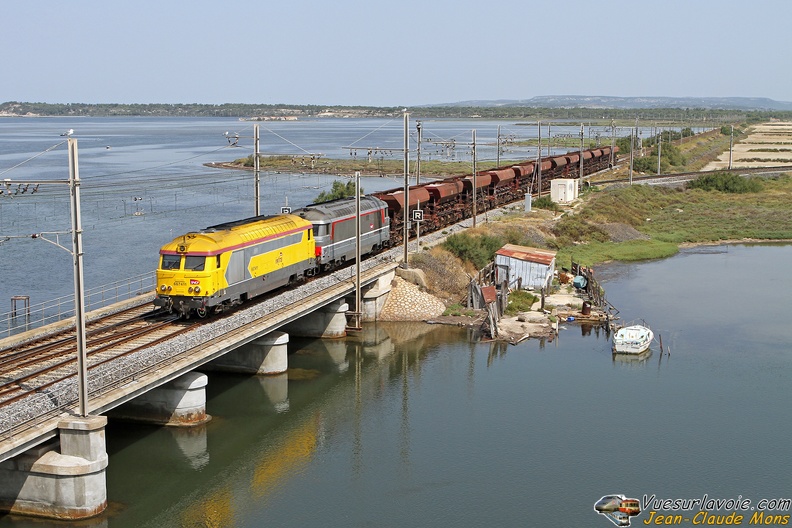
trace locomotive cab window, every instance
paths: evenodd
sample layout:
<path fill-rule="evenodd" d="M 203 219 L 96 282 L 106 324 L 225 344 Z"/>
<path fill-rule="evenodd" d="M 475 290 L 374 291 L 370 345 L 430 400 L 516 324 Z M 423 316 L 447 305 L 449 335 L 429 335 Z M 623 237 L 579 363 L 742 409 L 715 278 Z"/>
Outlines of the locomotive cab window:
<path fill-rule="evenodd" d="M 185 256 L 185 270 L 198 271 L 202 271 L 205 269 L 206 257 L 202 256 Z"/>
<path fill-rule="evenodd" d="M 166 270 L 172 270 L 180 268 L 181 259 L 181 255 L 163 255 L 162 258 L 161 269 Z"/>

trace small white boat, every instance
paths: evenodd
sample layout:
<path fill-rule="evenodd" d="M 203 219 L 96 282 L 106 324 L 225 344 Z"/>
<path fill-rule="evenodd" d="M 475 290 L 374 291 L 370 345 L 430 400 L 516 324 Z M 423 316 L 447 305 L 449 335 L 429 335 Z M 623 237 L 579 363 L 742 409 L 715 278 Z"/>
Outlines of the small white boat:
<path fill-rule="evenodd" d="M 654 336 L 652 331 L 648 327 L 641 325 L 631 325 L 626 327 L 619 329 L 614 336 L 613 341 L 613 349 L 615 353 L 628 354 L 641 354 L 649 348 Z"/>

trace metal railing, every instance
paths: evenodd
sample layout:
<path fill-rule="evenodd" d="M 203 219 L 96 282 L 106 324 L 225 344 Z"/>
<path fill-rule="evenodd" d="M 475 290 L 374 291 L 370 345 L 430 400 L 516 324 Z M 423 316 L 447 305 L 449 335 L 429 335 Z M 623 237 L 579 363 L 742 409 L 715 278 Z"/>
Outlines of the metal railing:
<path fill-rule="evenodd" d="M 21 309 L 15 306 L 10 311 L 0 314 L 0 338 L 8 337 L 12 335 L 57 322 L 74 316 L 74 294 L 26 306 Z M 125 300 L 153 291 L 155 287 L 155 276 L 154 271 L 84 291 L 86 311 L 96 310 L 117 302 Z"/>

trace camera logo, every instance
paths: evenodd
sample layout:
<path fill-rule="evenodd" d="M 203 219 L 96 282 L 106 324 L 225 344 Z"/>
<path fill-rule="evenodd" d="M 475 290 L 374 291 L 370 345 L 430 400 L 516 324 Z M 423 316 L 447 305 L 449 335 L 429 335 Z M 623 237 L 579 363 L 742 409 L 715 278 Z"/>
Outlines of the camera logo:
<path fill-rule="evenodd" d="M 618 494 L 611 495 L 606 495 L 599 499 L 594 505 L 594 509 L 597 513 L 606 517 L 616 526 L 630 526 L 630 517 L 641 514 L 640 503 L 638 499 L 628 498 L 624 495 Z"/>

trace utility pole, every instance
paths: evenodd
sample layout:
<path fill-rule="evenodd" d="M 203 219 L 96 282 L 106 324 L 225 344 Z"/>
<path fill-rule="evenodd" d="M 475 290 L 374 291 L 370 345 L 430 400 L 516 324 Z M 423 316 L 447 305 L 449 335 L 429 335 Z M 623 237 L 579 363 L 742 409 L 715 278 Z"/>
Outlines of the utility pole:
<path fill-rule="evenodd" d="M 254 190 L 255 212 L 255 216 L 260 216 L 261 213 L 260 208 L 260 161 L 259 157 L 260 153 L 260 146 L 259 125 L 255 124 L 253 128 L 254 130 Z"/>
<path fill-rule="evenodd" d="M 422 129 L 422 125 L 420 121 L 416 121 L 417 135 L 417 146 L 416 169 L 416 185 L 420 185 L 420 174 L 421 152 Z"/>
<path fill-rule="evenodd" d="M 537 165 L 538 183 L 538 187 L 537 194 L 540 199 L 542 195 L 542 185 L 541 162 L 541 123 L 542 122 L 538 121 L 538 148 Z"/>
<path fill-rule="evenodd" d="M 473 218 L 472 227 L 474 228 L 476 227 L 477 205 L 477 179 L 476 156 L 476 131 L 477 130 L 473 129 L 472 134 L 472 160 L 473 172 L 472 176 L 473 186 L 473 213 L 472 220 Z"/>
<path fill-rule="evenodd" d="M 582 182 L 583 174 L 583 161 L 584 139 L 584 125 L 585 124 L 581 123 L 580 134 L 580 148 L 579 171 L 579 181 Z"/>
<path fill-rule="evenodd" d="M 636 128 L 634 127 L 630 129 L 630 141 L 629 176 L 629 182 L 632 186 L 633 176 L 633 166 L 634 150 L 635 134 Z"/>
<path fill-rule="evenodd" d="M 356 214 L 356 267 L 355 288 L 356 298 L 355 328 L 360 330 L 361 326 L 362 311 L 361 300 L 361 219 L 360 188 L 360 171 L 355 171 L 355 192 Z"/>
<path fill-rule="evenodd" d="M 657 175 L 660 175 L 661 169 L 661 159 L 662 137 L 662 131 L 659 127 L 658 130 L 658 139 L 657 143 L 658 149 L 658 156 Z"/>
<path fill-rule="evenodd" d="M 408 132 L 409 122 L 409 113 L 404 108 L 404 185 L 403 230 L 404 243 L 403 256 L 403 267 L 408 269 L 408 247 L 410 222 L 409 201 L 409 136 Z"/>
<path fill-rule="evenodd" d="M 74 268 L 75 328 L 77 336 L 77 365 L 79 412 L 81 417 L 88 417 L 88 386 L 86 340 L 83 271 L 83 259 L 82 236 L 80 201 L 80 184 L 78 158 L 77 139 L 68 137 L 69 184 L 71 199 L 72 252 Z"/>
<path fill-rule="evenodd" d="M 612 139 L 611 144 L 611 148 L 609 164 L 612 169 L 615 162 L 615 151 L 614 153 L 615 147 L 615 120 L 612 120 L 611 125 Z"/>
<path fill-rule="evenodd" d="M 500 167 L 500 163 L 501 143 L 501 125 L 497 125 L 496 155 L 496 167 Z"/>
<path fill-rule="evenodd" d="M 733 167 L 732 168 L 733 157 L 733 148 L 734 128 L 732 124 L 731 126 L 730 144 L 729 155 L 729 165 L 728 167 L 730 171 Z"/>

